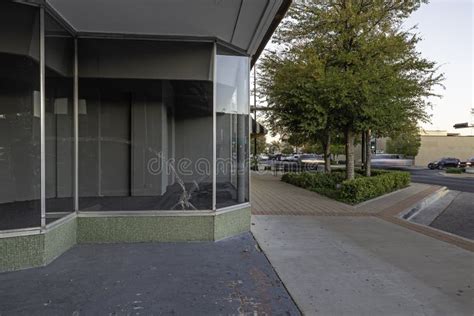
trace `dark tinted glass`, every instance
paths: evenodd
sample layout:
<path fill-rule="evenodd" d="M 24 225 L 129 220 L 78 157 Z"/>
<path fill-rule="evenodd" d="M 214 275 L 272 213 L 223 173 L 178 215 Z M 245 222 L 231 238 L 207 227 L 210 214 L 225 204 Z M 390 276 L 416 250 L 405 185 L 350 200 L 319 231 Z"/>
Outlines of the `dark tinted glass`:
<path fill-rule="evenodd" d="M 38 8 L 0 0 L 0 171 L 0 230 L 35 227 L 41 226 L 40 193 L 40 82 L 39 59 L 39 13 Z"/>
<path fill-rule="evenodd" d="M 80 79 L 80 90 L 79 124 L 80 128 L 79 158 L 80 178 L 80 209 L 86 211 L 125 210 L 201 210 L 212 209 L 212 83 L 201 81 L 178 81 L 122 79 Z"/>
<path fill-rule="evenodd" d="M 212 210 L 212 195 L 213 85 L 211 80 L 190 80 L 190 76 L 207 77 L 211 70 L 200 71 L 201 63 L 193 61 L 193 46 L 189 48 L 163 43 L 136 41 L 122 41 L 132 53 L 125 55 L 110 48 L 123 45 L 118 41 L 89 42 L 84 46 L 79 41 L 80 61 L 79 101 L 79 185 L 80 207 L 81 211 L 192 210 Z M 179 59 L 185 57 L 182 61 L 195 66 L 197 72 L 187 73 Z M 209 45 L 207 58 L 209 63 L 212 49 Z M 106 60 L 99 52 L 108 51 Z M 163 58 L 171 61 L 165 66 Z M 199 57 L 205 60 L 202 50 Z M 96 51 L 85 48 L 98 47 Z M 180 48 L 181 54 L 176 54 L 176 49 Z M 183 80 L 170 79 L 177 77 Z M 90 65 L 99 66 L 94 69 Z"/>

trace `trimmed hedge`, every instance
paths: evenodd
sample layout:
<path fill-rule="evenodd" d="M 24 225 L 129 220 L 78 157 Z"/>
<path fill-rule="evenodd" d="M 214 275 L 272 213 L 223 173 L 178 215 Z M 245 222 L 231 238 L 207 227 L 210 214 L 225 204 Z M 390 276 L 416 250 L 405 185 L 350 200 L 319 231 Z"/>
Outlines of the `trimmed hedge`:
<path fill-rule="evenodd" d="M 447 173 L 454 174 L 461 174 L 463 173 L 463 169 L 459 168 L 447 168 L 445 172 Z"/>
<path fill-rule="evenodd" d="M 340 195 L 341 199 L 351 203 L 357 203 L 371 199 L 385 194 L 409 186 L 411 179 L 410 173 L 406 172 L 395 171 L 391 172 L 382 173 L 378 175 L 370 177 L 364 177 L 343 181 L 341 185 Z"/>
<path fill-rule="evenodd" d="M 380 170 L 374 170 L 371 177 L 364 177 L 360 171 L 356 171 L 356 178 L 353 180 L 345 180 L 346 174 L 344 170 L 337 170 L 330 174 L 318 173 L 287 173 L 282 176 L 282 181 L 307 189 L 311 190 L 341 201 L 353 204 L 368 200 L 405 187 L 410 184 L 411 178 L 408 172 Z"/>
<path fill-rule="evenodd" d="M 302 173 L 287 173 L 282 176 L 282 181 L 301 187 L 309 189 L 320 188 L 336 188 L 336 185 L 342 182 L 345 178 L 345 173 L 339 172 L 335 172 L 330 174 L 318 173 L 312 173 L 304 172 Z"/>

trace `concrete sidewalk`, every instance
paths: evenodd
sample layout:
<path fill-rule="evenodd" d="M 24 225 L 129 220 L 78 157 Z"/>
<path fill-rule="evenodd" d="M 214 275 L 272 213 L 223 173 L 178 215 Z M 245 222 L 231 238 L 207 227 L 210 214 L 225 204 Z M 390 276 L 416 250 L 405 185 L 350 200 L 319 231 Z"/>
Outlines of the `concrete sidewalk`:
<path fill-rule="evenodd" d="M 287 288 L 304 314 L 311 315 L 474 315 L 474 253 L 374 217 L 284 216 L 253 216 L 253 224 L 252 232 Z"/>

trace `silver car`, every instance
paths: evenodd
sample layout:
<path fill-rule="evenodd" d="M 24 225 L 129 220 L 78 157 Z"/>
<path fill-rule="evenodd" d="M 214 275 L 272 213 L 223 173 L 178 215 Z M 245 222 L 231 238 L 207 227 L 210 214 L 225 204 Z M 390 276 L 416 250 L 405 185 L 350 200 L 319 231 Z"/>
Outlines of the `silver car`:
<path fill-rule="evenodd" d="M 371 165 L 374 167 L 381 167 L 379 168 L 388 167 L 408 167 L 413 166 L 414 161 L 412 160 L 414 159 L 408 159 L 403 156 L 404 155 L 396 154 L 375 154 L 374 156 L 373 154 L 371 161 Z"/>

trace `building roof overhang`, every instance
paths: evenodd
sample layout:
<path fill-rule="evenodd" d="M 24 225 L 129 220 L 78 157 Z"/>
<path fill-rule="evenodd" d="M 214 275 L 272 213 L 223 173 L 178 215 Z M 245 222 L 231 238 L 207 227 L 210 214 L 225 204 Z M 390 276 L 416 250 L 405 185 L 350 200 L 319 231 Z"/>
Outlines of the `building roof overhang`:
<path fill-rule="evenodd" d="M 226 45 L 245 55 L 252 56 L 252 64 L 255 62 L 291 4 L 291 0 L 143 0 L 44 0 L 46 6 L 69 25 L 79 37 L 147 38 L 189 41 L 216 41 Z"/>

